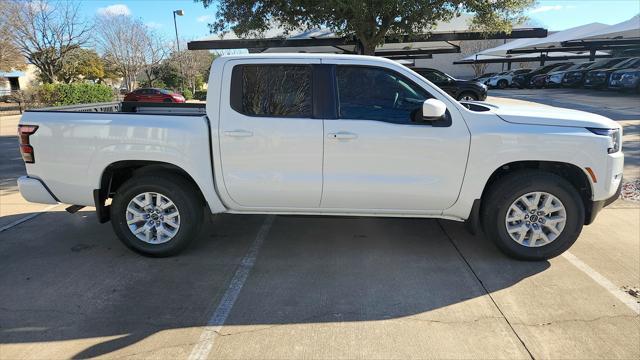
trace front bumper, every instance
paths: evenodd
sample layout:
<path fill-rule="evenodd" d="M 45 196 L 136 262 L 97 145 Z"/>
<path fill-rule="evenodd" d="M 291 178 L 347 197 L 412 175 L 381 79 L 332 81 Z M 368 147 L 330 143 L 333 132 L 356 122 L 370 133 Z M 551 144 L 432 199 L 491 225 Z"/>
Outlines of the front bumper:
<path fill-rule="evenodd" d="M 35 203 L 52 204 L 58 204 L 59 202 L 42 181 L 38 179 L 25 176 L 21 176 L 17 181 L 18 186 L 20 193 L 27 201 Z"/>
<path fill-rule="evenodd" d="M 584 81 L 583 87 L 593 88 L 599 88 L 607 86 L 609 80 L 608 75 L 587 75 Z"/>
<path fill-rule="evenodd" d="M 562 81 L 562 85 L 565 86 L 571 87 L 578 86 L 582 85 L 584 80 L 584 76 L 580 74 L 568 74 L 563 77 Z"/>
<path fill-rule="evenodd" d="M 607 199 L 596 201 L 592 201 L 590 207 L 585 215 L 585 225 L 589 225 L 594 222 L 599 212 L 605 207 L 616 201 L 619 197 L 621 193 L 622 187 L 622 181 L 620 181 L 616 191 L 614 195 Z"/>
<path fill-rule="evenodd" d="M 602 168 L 597 171 L 597 182 L 592 184 L 593 188 L 593 198 L 587 207 L 585 217 L 585 225 L 591 224 L 600 210 L 617 200 L 620 194 L 622 186 L 622 180 L 624 164 L 624 153 L 620 151 L 616 153 L 607 155 L 606 167 Z"/>

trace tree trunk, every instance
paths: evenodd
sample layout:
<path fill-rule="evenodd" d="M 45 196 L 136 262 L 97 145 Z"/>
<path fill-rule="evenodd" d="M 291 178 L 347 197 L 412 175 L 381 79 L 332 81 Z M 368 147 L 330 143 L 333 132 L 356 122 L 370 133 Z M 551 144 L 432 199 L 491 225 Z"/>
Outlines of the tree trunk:
<path fill-rule="evenodd" d="M 375 51 L 376 45 L 374 45 L 372 41 L 368 39 L 359 39 L 359 44 L 356 49 L 359 55 L 369 55 L 373 56 L 375 55 Z"/>

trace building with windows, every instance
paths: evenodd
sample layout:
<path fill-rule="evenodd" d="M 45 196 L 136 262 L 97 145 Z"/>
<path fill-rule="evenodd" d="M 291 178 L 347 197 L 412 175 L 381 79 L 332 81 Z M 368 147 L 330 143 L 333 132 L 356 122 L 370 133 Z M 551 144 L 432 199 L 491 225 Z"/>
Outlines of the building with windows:
<path fill-rule="evenodd" d="M 36 70 L 35 66 L 28 64 L 24 70 L 14 70 L 6 72 L 0 71 L 0 96 L 6 96 L 10 94 L 15 91 L 28 89 L 31 83 L 35 80 L 36 76 Z"/>

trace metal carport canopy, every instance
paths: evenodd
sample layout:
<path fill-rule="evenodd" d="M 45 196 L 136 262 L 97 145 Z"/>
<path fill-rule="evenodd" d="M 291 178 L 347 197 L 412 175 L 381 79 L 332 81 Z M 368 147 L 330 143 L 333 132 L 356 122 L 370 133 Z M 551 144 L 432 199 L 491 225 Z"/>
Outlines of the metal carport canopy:
<path fill-rule="evenodd" d="M 640 39 L 640 15 L 637 15 L 628 20 L 605 28 L 587 35 L 586 37 L 571 39 L 572 40 L 596 40 L 619 39 Z"/>
<path fill-rule="evenodd" d="M 247 49 L 251 52 L 309 52 L 354 53 L 357 40 L 353 37 L 337 37 L 331 32 L 320 30 L 312 30 L 287 38 L 243 39 L 213 40 L 206 40 L 192 41 L 188 43 L 188 49 L 195 50 Z M 409 58 L 413 56 L 423 56 L 429 54 L 459 52 L 459 46 L 451 41 L 520 38 L 543 37 L 547 35 L 547 30 L 540 28 L 518 28 L 509 33 L 499 32 L 490 34 L 473 31 L 447 31 L 413 35 L 391 36 L 385 37 L 385 44 L 376 49 L 376 55 Z"/>
<path fill-rule="evenodd" d="M 514 50 L 533 49 L 541 51 L 548 48 L 560 47 L 563 41 L 573 40 L 593 33 L 596 31 L 602 30 L 609 26 L 601 23 L 593 23 L 584 25 L 557 32 L 543 38 L 535 38 L 517 39 L 496 47 L 484 50 L 476 54 L 477 55 L 501 56 L 506 57 Z"/>

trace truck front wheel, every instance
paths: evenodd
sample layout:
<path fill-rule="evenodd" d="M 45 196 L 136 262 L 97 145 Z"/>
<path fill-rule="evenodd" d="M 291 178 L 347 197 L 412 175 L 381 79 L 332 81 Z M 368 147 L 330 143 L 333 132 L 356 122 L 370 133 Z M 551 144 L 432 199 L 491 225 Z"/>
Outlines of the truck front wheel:
<path fill-rule="evenodd" d="M 493 184 L 483 205 L 483 222 L 485 233 L 506 255 L 525 260 L 545 260 L 559 255 L 570 247 L 577 239 L 582 229 L 585 215 L 582 199 L 576 189 L 565 179 L 554 174 L 536 171 L 518 171 L 504 177 Z"/>
<path fill-rule="evenodd" d="M 118 190 L 112 201 L 111 212 L 112 225 L 116 234 L 124 244 L 135 251 L 147 256 L 162 257 L 174 255 L 182 251 L 197 234 L 201 226 L 203 215 L 203 204 L 194 186 L 181 176 L 174 174 L 149 173 L 129 179 Z"/>

